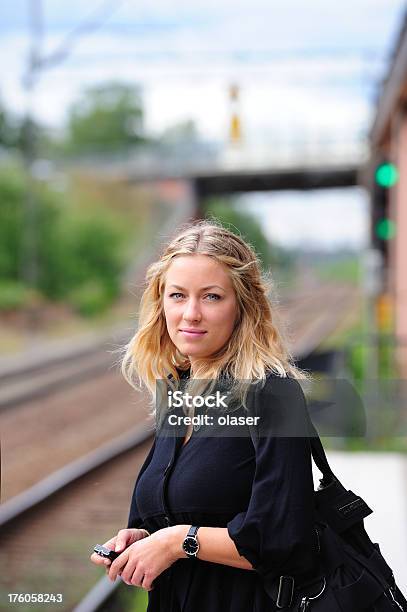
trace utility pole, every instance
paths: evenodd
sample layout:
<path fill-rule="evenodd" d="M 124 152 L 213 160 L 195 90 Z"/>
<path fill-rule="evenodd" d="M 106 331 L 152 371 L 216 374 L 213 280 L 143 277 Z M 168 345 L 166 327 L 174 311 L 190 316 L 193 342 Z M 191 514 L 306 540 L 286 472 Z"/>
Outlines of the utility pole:
<path fill-rule="evenodd" d="M 376 305 L 378 295 L 381 293 L 383 282 L 383 259 L 379 250 L 374 248 L 370 248 L 364 253 L 363 266 L 363 277 L 365 304 L 365 311 L 364 316 L 366 345 L 364 346 L 363 397 L 367 419 L 367 432 L 366 437 L 370 442 L 374 441 L 378 434 L 377 427 L 377 416 L 379 387 L 378 346 L 378 332 L 377 328 Z"/>
<path fill-rule="evenodd" d="M 34 329 L 38 327 L 39 312 L 36 292 L 38 288 L 39 274 L 38 249 L 38 204 L 36 198 L 36 187 L 33 172 L 33 167 L 37 154 L 37 140 L 36 127 L 32 115 L 33 104 L 43 31 L 42 11 L 41 0 L 29 0 L 29 20 L 31 39 L 27 70 L 23 78 L 23 83 L 26 99 L 26 109 L 23 123 L 22 146 L 23 166 L 24 164 L 26 182 L 25 197 L 23 209 L 23 220 L 20 271 L 21 277 L 26 286 L 32 291 L 29 300 L 26 311 L 26 318 L 29 329 Z"/>

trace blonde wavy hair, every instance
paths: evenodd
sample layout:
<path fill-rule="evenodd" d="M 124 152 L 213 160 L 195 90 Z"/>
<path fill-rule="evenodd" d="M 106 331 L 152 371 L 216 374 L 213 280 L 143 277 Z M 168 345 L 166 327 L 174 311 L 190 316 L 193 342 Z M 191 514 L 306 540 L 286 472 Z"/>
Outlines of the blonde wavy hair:
<path fill-rule="evenodd" d="M 221 375 L 226 375 L 236 381 L 248 380 L 265 381 L 267 373 L 271 371 L 281 377 L 290 377 L 298 379 L 308 379 L 308 374 L 295 366 L 283 335 L 282 326 L 278 321 L 277 314 L 267 295 L 273 295 L 273 282 L 262 273 L 258 257 L 252 247 L 240 237 L 214 220 L 186 224 L 167 245 L 159 259 L 148 268 L 146 275 L 146 287 L 141 299 L 138 330 L 125 347 L 121 367 L 122 374 L 129 384 L 139 390 L 143 382 L 150 392 L 154 403 L 156 395 L 156 381 L 169 379 L 180 382 L 180 372 L 191 368 L 188 357 L 180 353 L 169 337 L 164 314 L 163 299 L 167 270 L 176 257 L 188 255 L 207 255 L 227 268 L 236 294 L 238 307 L 238 321 L 227 343 L 209 359 L 201 361 L 195 366 L 190 378 L 200 380 L 218 380 Z"/>

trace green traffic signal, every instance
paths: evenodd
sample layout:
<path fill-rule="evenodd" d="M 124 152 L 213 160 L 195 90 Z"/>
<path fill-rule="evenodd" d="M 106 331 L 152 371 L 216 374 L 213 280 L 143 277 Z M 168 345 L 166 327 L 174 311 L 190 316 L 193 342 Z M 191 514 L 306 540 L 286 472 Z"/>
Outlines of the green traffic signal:
<path fill-rule="evenodd" d="M 391 220 L 387 218 L 383 218 L 378 221 L 375 227 L 376 236 L 382 240 L 390 240 L 395 236 L 396 232 L 396 227 L 395 223 Z"/>
<path fill-rule="evenodd" d="M 386 162 L 379 165 L 376 170 L 375 177 L 377 184 L 385 188 L 389 188 L 396 184 L 399 177 L 399 173 L 397 167 L 393 164 L 389 162 Z"/>

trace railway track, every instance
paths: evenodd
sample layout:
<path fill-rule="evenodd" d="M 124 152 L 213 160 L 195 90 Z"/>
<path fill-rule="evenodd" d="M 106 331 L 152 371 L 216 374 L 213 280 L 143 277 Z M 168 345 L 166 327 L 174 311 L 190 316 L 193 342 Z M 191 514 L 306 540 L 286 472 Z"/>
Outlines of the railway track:
<path fill-rule="evenodd" d="M 99 373 L 103 373 L 115 363 L 114 353 L 116 345 L 122 346 L 129 337 L 131 332 L 128 328 L 116 328 L 109 336 L 94 337 L 83 341 L 77 341 L 67 346 L 45 350 L 39 354 L 26 355 L 25 359 L 17 358 L 10 360 L 0 368 L 0 410 L 5 410 L 61 390 L 69 386 L 92 378 Z"/>
<path fill-rule="evenodd" d="M 136 410 L 129 391 L 116 372 L 106 372 L 108 364 L 82 377 L 87 364 L 93 362 L 98 351 L 104 350 L 100 344 L 87 351 L 82 350 L 82 356 L 64 355 L 52 362 L 37 363 L 31 370 L 35 377 L 37 393 L 35 401 L 20 398 L 0 414 L 3 440 L 14 439 L 14 445 L 3 454 L 6 499 L 0 510 L 3 567 L 8 569 L 2 575 L 0 611 L 10 609 L 7 599 L 9 592 L 29 593 L 54 592 L 58 584 L 63 591 L 64 602 L 54 609 L 72 611 L 81 599 L 81 611 L 94 609 L 110 592 L 105 580 L 96 584 L 100 571 L 89 563 L 89 552 L 95 543 L 107 539 L 126 523 L 131 491 L 134 481 L 151 441 L 151 431 L 145 428 L 147 397 L 141 397 Z M 314 350 L 326 335 L 337 327 L 346 312 L 355 306 L 355 296 L 344 287 L 333 292 L 325 289 L 281 307 L 281 315 L 297 323 L 292 325 L 294 347 L 299 347 L 298 353 Z M 60 374 L 68 363 L 78 365 L 78 379 L 70 369 L 70 383 L 50 384 L 51 372 Z M 26 483 L 27 464 L 31 458 L 37 466 L 34 482 Z M 15 371 L 7 376 L 3 373 L 2 382 L 18 386 L 19 375 Z M 44 609 L 23 603 L 18 605 L 18 610 Z M 48 383 L 41 388 L 41 371 L 49 374 Z M 27 381 L 28 370 L 20 369 L 20 375 Z M 125 388 L 129 396 L 120 395 Z M 325 312 L 320 314 L 322 302 Z M 55 436 L 58 443 L 51 444 Z M 59 410 L 61 403 L 66 410 Z M 128 432 L 129 422 L 133 428 Z"/>
<path fill-rule="evenodd" d="M 8 570 L 2 572 L 0 610 L 11 610 L 9 594 L 16 593 L 22 594 L 45 593 L 62 596 L 62 603 L 47 608 L 54 610 L 73 610 L 78 601 L 84 597 L 100 576 L 100 570 L 89 563 L 89 557 L 95 544 L 115 533 L 126 524 L 132 486 L 146 454 L 151 444 L 152 432 L 144 429 L 133 433 L 133 442 L 128 438 L 126 448 L 112 452 L 110 456 L 94 456 L 93 467 L 69 475 L 72 465 L 65 470 L 65 480 L 55 477 L 53 484 L 41 499 L 30 491 L 25 493 L 26 503 L 4 505 L 0 516 L 2 545 L 0 556 L 2 567 Z M 43 605 L 36 606 L 31 603 L 20 603 L 17 610 L 43 609 Z"/>
<path fill-rule="evenodd" d="M 334 284 L 321 287 L 307 302 L 306 307 L 294 302 L 289 310 L 282 309 L 281 315 L 291 321 L 292 335 L 290 346 L 296 359 L 301 359 L 315 351 L 324 339 L 336 331 L 344 321 L 349 313 L 360 312 L 360 299 L 351 286 Z"/>

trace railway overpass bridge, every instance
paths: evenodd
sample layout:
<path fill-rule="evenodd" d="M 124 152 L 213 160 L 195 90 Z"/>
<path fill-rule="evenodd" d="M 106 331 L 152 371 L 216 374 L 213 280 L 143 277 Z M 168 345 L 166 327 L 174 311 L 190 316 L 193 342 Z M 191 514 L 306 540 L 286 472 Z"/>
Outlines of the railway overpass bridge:
<path fill-rule="evenodd" d="M 191 144 L 187 146 L 159 146 L 139 148 L 124 158 L 96 158 L 84 161 L 81 167 L 131 184 L 154 184 L 163 198 L 181 202 L 188 201 L 198 217 L 204 211 L 206 198 L 216 195 L 250 192 L 292 190 L 306 190 L 351 187 L 365 183 L 363 174 L 368 156 L 367 146 L 360 142 L 314 146 L 266 147 L 222 147 L 208 143 Z"/>

